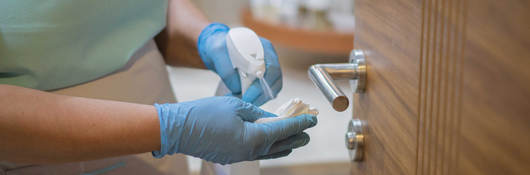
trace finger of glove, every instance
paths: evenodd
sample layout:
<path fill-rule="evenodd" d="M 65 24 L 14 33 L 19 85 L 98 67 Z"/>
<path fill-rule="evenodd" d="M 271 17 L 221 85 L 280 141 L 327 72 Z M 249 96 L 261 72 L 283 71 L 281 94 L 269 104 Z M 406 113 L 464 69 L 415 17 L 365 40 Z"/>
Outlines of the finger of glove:
<path fill-rule="evenodd" d="M 288 150 L 290 150 L 304 146 L 309 143 L 310 139 L 309 135 L 307 133 L 303 132 L 303 133 L 295 135 L 283 140 L 278 141 L 273 144 L 269 150 L 270 151 L 266 154 L 272 154 Z"/>
<path fill-rule="evenodd" d="M 282 78 L 282 74 L 280 65 L 278 57 L 273 45 L 266 39 L 262 38 L 260 38 L 261 41 L 264 48 L 264 55 L 266 67 L 266 71 L 264 75 L 264 77 L 267 81 L 270 85 L 271 84 L 279 79 L 280 79 L 280 82 Z"/>
<path fill-rule="evenodd" d="M 257 119 L 264 118 L 272 117 L 276 117 L 278 116 L 274 114 L 263 110 L 257 106 L 253 105 L 253 104 L 241 101 L 241 103 L 238 110 L 237 111 L 239 116 L 243 121 L 252 122 L 256 121 Z"/>
<path fill-rule="evenodd" d="M 226 65 L 226 67 L 221 68 L 217 69 L 216 73 L 217 72 L 226 86 L 232 93 L 236 94 L 240 94 L 241 92 L 241 86 L 240 77 L 237 71 L 235 71 L 237 70 L 232 68 L 231 63 L 230 65 Z M 218 66 L 217 64 L 216 67 L 218 67 Z M 221 65 L 219 66 L 220 67 L 221 67 Z"/>
<path fill-rule="evenodd" d="M 273 143 L 277 141 L 282 140 L 294 135 L 302 133 L 306 129 L 313 127 L 317 124 L 317 120 L 316 116 L 308 114 L 303 114 L 298 116 L 289 118 L 261 124 L 260 125 L 265 128 L 266 131 L 270 132 L 268 136 L 269 136 L 269 140 Z"/>
<path fill-rule="evenodd" d="M 293 151 L 291 150 L 287 150 L 285 151 L 280 152 L 272 154 L 271 154 L 260 156 L 256 159 L 259 160 L 273 159 L 287 156 Z"/>
<path fill-rule="evenodd" d="M 264 49 L 264 54 L 266 67 L 266 71 L 264 75 L 265 80 L 271 88 L 275 97 L 279 93 L 283 86 L 282 79 L 282 74 L 279 62 L 278 57 L 274 48 L 270 42 L 267 39 L 261 38 L 260 39 Z M 242 98 L 245 101 L 250 102 L 256 105 L 260 106 L 267 102 L 267 101 L 272 100 L 267 96 L 265 96 L 261 85 L 259 81 L 255 80 L 249 87 L 245 93 Z"/>
<path fill-rule="evenodd" d="M 268 96 L 265 95 L 261 86 L 259 83 L 259 81 L 255 81 L 246 91 L 244 95 L 243 93 L 242 100 L 253 104 L 257 106 L 260 106 L 271 100 Z M 281 79 L 278 80 L 273 83 L 271 85 L 270 83 L 272 91 L 277 95 L 281 89 L 282 88 L 282 84 Z"/>
<path fill-rule="evenodd" d="M 219 23 L 212 23 L 205 27 L 201 32 L 198 39 L 197 46 L 199 53 L 200 57 L 207 68 L 211 70 L 215 69 L 214 65 L 214 61 L 211 57 L 211 51 L 218 49 L 226 48 L 226 44 L 225 39 L 228 32 L 230 28 L 226 25 Z"/>
<path fill-rule="evenodd" d="M 241 94 L 235 94 L 231 92 L 229 92 L 225 94 L 222 96 L 227 96 L 232 97 L 241 98 Z"/>
<path fill-rule="evenodd" d="M 266 66 L 275 65 L 279 65 L 278 57 L 274 47 L 269 40 L 268 40 L 264 38 L 260 37 L 260 40 L 264 49 L 264 55 L 266 62 Z"/>

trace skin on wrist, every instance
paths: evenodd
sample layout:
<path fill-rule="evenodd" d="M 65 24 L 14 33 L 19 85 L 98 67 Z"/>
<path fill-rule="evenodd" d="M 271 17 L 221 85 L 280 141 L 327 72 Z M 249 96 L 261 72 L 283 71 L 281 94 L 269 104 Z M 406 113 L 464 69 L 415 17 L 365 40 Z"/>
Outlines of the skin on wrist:
<path fill-rule="evenodd" d="M 34 163 L 52 163 L 90 160 L 108 157 L 148 152 L 160 149 L 160 129 L 157 112 L 154 106 L 113 101 L 66 96 L 13 86 L 0 85 L 0 106 L 4 106 L 0 112 L 0 141 L 0 156 L 4 160 L 13 162 Z"/>

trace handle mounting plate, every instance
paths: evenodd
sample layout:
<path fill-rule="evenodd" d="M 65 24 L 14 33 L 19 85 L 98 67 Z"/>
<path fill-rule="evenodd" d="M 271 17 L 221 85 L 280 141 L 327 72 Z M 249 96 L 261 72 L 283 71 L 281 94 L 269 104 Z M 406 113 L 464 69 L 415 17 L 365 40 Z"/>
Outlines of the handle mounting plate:
<path fill-rule="evenodd" d="M 349 156 L 351 161 L 356 162 L 362 161 L 364 156 L 364 148 L 365 140 L 363 130 L 363 122 L 360 120 L 356 119 L 352 119 L 348 124 L 348 130 L 346 134 L 345 135 L 345 140 L 346 146 L 349 152 Z"/>
<path fill-rule="evenodd" d="M 364 51 L 363 51 L 359 49 L 355 49 L 350 52 L 349 63 L 355 65 L 356 79 L 354 79 L 350 80 L 350 84 L 352 89 L 354 93 L 362 93 L 365 91 L 366 83 L 366 64 L 365 55 Z"/>

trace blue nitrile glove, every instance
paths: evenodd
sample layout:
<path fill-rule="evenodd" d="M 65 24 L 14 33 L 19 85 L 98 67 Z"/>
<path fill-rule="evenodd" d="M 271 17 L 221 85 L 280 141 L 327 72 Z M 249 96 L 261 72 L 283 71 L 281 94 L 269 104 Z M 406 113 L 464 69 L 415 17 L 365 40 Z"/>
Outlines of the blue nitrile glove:
<path fill-rule="evenodd" d="M 234 68 L 229 57 L 226 42 L 226 36 L 229 30 L 229 27 L 223 24 L 217 23 L 212 23 L 203 29 L 198 40 L 198 48 L 200 56 L 207 68 L 217 73 L 221 78 L 224 83 L 232 93 L 226 95 L 241 96 L 241 86 L 239 74 L 237 72 Z M 267 40 L 260 37 L 261 42 L 264 48 L 264 54 L 266 69 L 264 76 L 265 79 L 271 88 L 275 96 L 278 94 L 282 87 L 282 75 L 277 55 L 271 43 Z M 258 80 L 253 82 L 242 96 L 243 100 L 259 106 L 270 100 L 264 93 Z"/>
<path fill-rule="evenodd" d="M 168 104 L 155 104 L 159 116 L 161 136 L 161 150 L 152 152 L 155 157 L 159 158 L 176 153 L 182 153 L 216 163 L 227 164 L 238 162 L 282 157 L 291 153 L 292 149 L 306 145 L 310 138 L 303 130 L 315 126 L 317 122 L 316 116 L 304 115 L 277 121 L 265 123 L 253 123 L 256 119 L 267 117 L 275 117 L 275 115 L 262 110 L 258 107 L 234 97 L 222 96 L 220 97 L 213 97 L 187 102 Z"/>

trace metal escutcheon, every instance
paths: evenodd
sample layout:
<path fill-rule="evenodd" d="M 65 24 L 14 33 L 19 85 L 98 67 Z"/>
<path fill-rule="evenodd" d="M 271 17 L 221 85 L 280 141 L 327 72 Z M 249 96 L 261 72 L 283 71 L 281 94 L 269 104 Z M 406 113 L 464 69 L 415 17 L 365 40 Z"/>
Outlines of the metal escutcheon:
<path fill-rule="evenodd" d="M 345 136 L 345 138 L 346 146 L 349 151 L 349 156 L 351 161 L 358 162 L 363 160 L 364 154 L 364 142 L 365 140 L 363 132 L 363 122 L 360 120 L 356 119 L 352 119 L 348 124 L 348 130 Z"/>
<path fill-rule="evenodd" d="M 349 63 L 355 65 L 355 71 L 357 74 L 357 78 L 352 80 L 350 80 L 350 85 L 354 93 L 362 93 L 365 91 L 366 83 L 366 73 L 367 69 L 365 55 L 364 51 L 359 49 L 355 49 L 350 52 L 349 61 Z"/>

